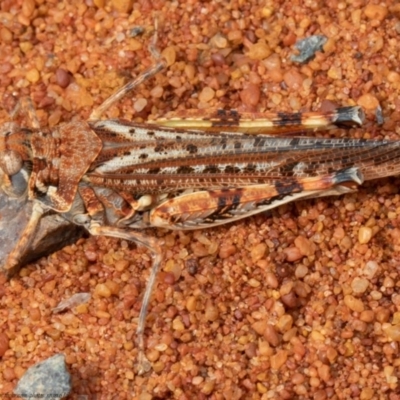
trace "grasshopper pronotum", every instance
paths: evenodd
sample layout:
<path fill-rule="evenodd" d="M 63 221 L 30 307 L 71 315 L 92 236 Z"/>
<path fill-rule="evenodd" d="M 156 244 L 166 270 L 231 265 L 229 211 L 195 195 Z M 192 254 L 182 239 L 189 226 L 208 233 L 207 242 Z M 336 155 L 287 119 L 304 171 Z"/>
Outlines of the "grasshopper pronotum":
<path fill-rule="evenodd" d="M 237 131 L 268 133 L 268 127 L 289 129 L 293 132 L 344 123 L 362 124 L 362 113 L 359 107 L 345 107 L 329 113 L 264 114 L 260 115 L 250 114 L 240 116 L 234 112 L 220 112 L 213 118 L 199 119 L 192 113 L 187 120 L 171 119 L 153 124 L 140 124 L 117 120 L 99 120 L 104 111 L 130 91 L 165 68 L 164 61 L 158 61 L 154 66 L 126 85 L 92 112 L 89 121 L 71 122 L 60 125 L 51 130 L 40 127 L 32 107 L 26 106 L 20 109 L 27 112 L 32 127 L 20 127 L 14 121 L 0 126 L 0 175 L 1 189 L 10 197 L 24 197 L 33 202 L 33 213 L 15 248 L 5 262 L 5 269 L 11 270 L 32 242 L 39 220 L 47 210 L 52 210 L 75 224 L 83 226 L 93 235 L 104 235 L 133 241 L 149 249 L 153 257 L 153 267 L 144 296 L 137 329 L 137 338 L 139 353 L 139 371 L 149 370 L 150 365 L 144 355 L 144 330 L 148 304 L 162 259 L 162 244 L 156 238 L 143 235 L 138 230 L 150 227 L 162 227 L 172 229 L 196 229 L 210 227 L 241 219 L 298 199 L 342 194 L 352 191 L 365 180 L 398 174 L 400 170 L 399 163 L 400 141 L 371 141 L 359 139 L 331 139 L 251 135 Z"/>

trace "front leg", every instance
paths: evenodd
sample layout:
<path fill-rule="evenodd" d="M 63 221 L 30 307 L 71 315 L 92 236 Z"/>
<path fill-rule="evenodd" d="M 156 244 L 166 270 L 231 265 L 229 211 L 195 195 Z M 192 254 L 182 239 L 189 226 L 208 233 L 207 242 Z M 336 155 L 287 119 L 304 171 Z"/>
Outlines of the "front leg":
<path fill-rule="evenodd" d="M 7 275 L 11 276 L 18 270 L 21 263 L 22 258 L 28 250 L 30 248 L 31 244 L 35 237 L 39 223 L 45 211 L 43 207 L 40 203 L 36 202 L 35 201 L 29 221 L 22 233 L 18 242 L 12 251 L 8 256 L 5 262 L 4 266 L 4 270 Z"/>

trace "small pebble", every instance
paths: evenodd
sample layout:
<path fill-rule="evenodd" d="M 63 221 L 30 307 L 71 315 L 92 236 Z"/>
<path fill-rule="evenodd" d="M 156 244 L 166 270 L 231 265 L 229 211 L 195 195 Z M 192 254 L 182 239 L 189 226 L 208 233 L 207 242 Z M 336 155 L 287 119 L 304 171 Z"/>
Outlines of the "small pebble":
<path fill-rule="evenodd" d="M 59 86 L 63 88 L 66 88 L 69 84 L 71 80 L 71 77 L 69 73 L 65 69 L 59 68 L 58 68 L 55 75 L 56 77 L 56 81 Z"/>
<path fill-rule="evenodd" d="M 301 264 L 296 267 L 295 274 L 296 278 L 300 278 L 299 279 L 303 278 L 307 275 L 309 271 L 307 267 L 305 265 Z"/>
<path fill-rule="evenodd" d="M 361 227 L 360 228 L 358 234 L 358 240 L 360 244 L 365 244 L 369 242 L 371 240 L 372 236 L 372 229 L 369 227 L 363 226 Z"/>
<path fill-rule="evenodd" d="M 213 305 L 210 301 L 207 301 L 205 311 L 205 316 L 206 320 L 211 322 L 216 321 L 219 317 L 219 312 L 217 307 Z"/>
<path fill-rule="evenodd" d="M 167 64 L 168 67 L 172 66 L 175 63 L 176 59 L 176 51 L 174 46 L 168 46 L 163 50 L 161 54 L 164 59 L 166 60 Z"/>
<path fill-rule="evenodd" d="M 362 388 L 360 395 L 360 400 L 369 400 L 374 399 L 375 395 L 375 390 L 372 388 Z"/>
<path fill-rule="evenodd" d="M 276 328 L 282 333 L 284 333 L 288 331 L 292 328 L 293 324 L 293 318 L 292 316 L 288 314 L 284 314 L 284 315 L 280 317 L 276 325 Z"/>
<path fill-rule="evenodd" d="M 222 245 L 219 251 L 219 256 L 221 259 L 225 259 L 232 255 L 236 253 L 237 250 L 235 246 L 233 245 Z"/>
<path fill-rule="evenodd" d="M 330 68 L 327 73 L 328 77 L 335 80 L 341 80 L 343 77 L 342 70 L 340 67 L 334 66 Z"/>
<path fill-rule="evenodd" d="M 358 299 L 351 295 L 346 295 L 344 298 L 344 302 L 347 307 L 351 310 L 356 312 L 360 312 L 364 311 L 364 306 L 363 302 L 359 299 Z"/>
<path fill-rule="evenodd" d="M 352 289 L 355 294 L 360 294 L 364 293 L 367 289 L 369 285 L 369 281 L 368 280 L 364 278 L 360 278 L 356 277 L 357 278 L 354 278 L 351 284 Z"/>
<path fill-rule="evenodd" d="M 27 80 L 32 83 L 35 83 L 39 81 L 40 77 L 39 71 L 35 68 L 34 68 L 32 69 L 31 69 L 27 72 L 26 77 Z"/>
<path fill-rule="evenodd" d="M 182 321 L 181 317 L 177 317 L 173 320 L 172 325 L 172 329 L 180 332 L 185 330 L 185 327 Z"/>
<path fill-rule="evenodd" d="M 237 45 L 241 44 L 243 40 L 243 33 L 241 30 L 237 29 L 233 30 L 229 30 L 227 36 L 228 39 L 232 44 Z"/>
<path fill-rule="evenodd" d="M 292 262 L 300 260 L 303 256 L 299 249 L 296 247 L 290 247 L 286 249 L 284 249 L 285 256 L 286 254 L 286 259 L 288 262 Z"/>
<path fill-rule="evenodd" d="M 104 297 L 107 298 L 111 297 L 112 293 L 111 291 L 106 284 L 100 283 L 95 287 L 94 294 L 100 297 Z"/>
<path fill-rule="evenodd" d="M 61 120 L 62 114 L 61 110 L 55 110 L 55 111 L 51 113 L 48 119 L 48 123 L 49 127 L 53 127 L 59 124 L 60 120 Z"/>
<path fill-rule="evenodd" d="M 117 11 L 121 13 L 127 13 L 131 12 L 133 5 L 133 0 L 111 0 L 111 4 L 113 8 Z"/>
<path fill-rule="evenodd" d="M 371 19 L 377 20 L 381 22 L 385 19 L 388 13 L 388 8 L 383 5 L 369 4 L 365 7 L 364 12 L 365 15 L 368 19 L 373 20 Z"/>
<path fill-rule="evenodd" d="M 325 382 L 329 381 L 330 377 L 331 379 L 331 374 L 329 365 L 323 364 L 322 366 L 318 368 L 318 374 L 321 379 Z"/>
<path fill-rule="evenodd" d="M 24 0 L 22 3 L 22 14 L 26 17 L 28 18 L 32 16 L 33 12 L 34 12 L 36 7 L 35 2 L 34 0 Z"/>
<path fill-rule="evenodd" d="M 263 335 L 267 327 L 267 321 L 265 320 L 259 320 L 261 321 L 257 321 L 252 324 L 252 327 L 257 334 L 262 335 Z"/>
<path fill-rule="evenodd" d="M 360 106 L 366 109 L 367 110 L 375 111 L 379 105 L 379 102 L 377 98 L 373 95 L 369 93 L 365 94 L 358 98 L 357 103 Z"/>
<path fill-rule="evenodd" d="M 116 282 L 110 279 L 107 279 L 105 283 L 105 284 L 110 291 L 112 295 L 118 295 L 120 290 L 120 285 Z"/>
<path fill-rule="evenodd" d="M 384 333 L 388 336 L 389 339 L 394 341 L 399 342 L 400 340 L 400 324 L 396 324 L 398 325 L 389 325 L 383 328 Z"/>
<path fill-rule="evenodd" d="M 0 333 L 0 357 L 4 357 L 3 356 L 8 349 L 9 347 L 9 341 L 8 336 L 4 333 Z"/>
<path fill-rule="evenodd" d="M 268 287 L 275 289 L 278 288 L 279 284 L 277 277 L 273 273 L 269 272 L 266 274 L 265 283 L 267 286 Z"/>
<path fill-rule="evenodd" d="M 366 277 L 368 279 L 372 279 L 375 275 L 379 269 L 379 266 L 377 262 L 375 261 L 368 261 L 365 265 L 365 266 L 362 272 Z"/>
<path fill-rule="evenodd" d="M 171 259 L 169 260 L 168 260 L 164 268 L 164 271 L 169 272 L 174 275 L 174 281 L 176 281 L 180 279 L 182 273 L 182 269 L 180 263 L 172 259 Z"/>
<path fill-rule="evenodd" d="M 93 98 L 89 92 L 83 87 L 72 81 L 65 90 L 65 95 L 66 99 L 70 101 L 76 108 L 89 107 L 93 107 Z"/>
<path fill-rule="evenodd" d="M 294 241 L 296 247 L 299 251 L 301 255 L 306 256 L 310 256 L 314 254 L 315 250 L 315 246 L 313 242 L 303 236 L 299 236 L 295 239 L 295 243 Z"/>
<path fill-rule="evenodd" d="M 197 307 L 197 298 L 195 296 L 191 296 L 187 299 L 186 304 L 186 309 L 190 312 L 192 312 L 196 311 Z"/>
<path fill-rule="evenodd" d="M 214 390 L 215 386 L 215 382 L 214 380 L 210 380 L 205 382 L 201 389 L 201 393 L 205 394 L 206 395 L 210 395 Z"/>
<path fill-rule="evenodd" d="M 269 324 L 267 324 L 263 336 L 264 334 L 264 337 L 267 341 L 270 344 L 275 347 L 279 345 L 280 339 L 278 334 L 274 326 Z"/>
<path fill-rule="evenodd" d="M 284 305 L 289 308 L 295 308 L 298 306 L 298 302 L 296 294 L 292 291 L 290 291 L 290 292 L 281 296 L 281 300 Z"/>
<path fill-rule="evenodd" d="M 262 60 L 266 58 L 271 54 L 271 50 L 268 45 L 265 42 L 261 41 L 250 46 L 249 50 L 247 54 L 250 59 L 255 60 Z"/>
<path fill-rule="evenodd" d="M 293 69 L 293 68 L 283 74 L 283 79 L 285 83 L 290 90 L 296 91 L 300 89 L 302 87 L 304 79 L 303 75 L 296 69 Z"/>
<path fill-rule="evenodd" d="M 206 87 L 204 88 L 203 88 L 199 95 L 199 101 L 205 103 L 206 103 L 213 99 L 215 95 L 215 91 L 211 88 L 210 87 Z"/>
<path fill-rule="evenodd" d="M 278 350 L 276 354 L 271 357 L 270 360 L 271 368 L 275 370 L 278 370 L 284 365 L 287 360 L 288 356 L 288 352 L 285 350 Z"/>
<path fill-rule="evenodd" d="M 220 53 L 213 53 L 211 56 L 211 58 L 215 65 L 217 65 L 221 66 L 225 64 L 225 57 Z"/>
<path fill-rule="evenodd" d="M 266 253 L 267 247 L 265 243 L 259 243 L 254 247 L 252 248 L 251 253 L 252 262 L 255 263 L 264 257 L 265 253 Z"/>
<path fill-rule="evenodd" d="M 360 313 L 360 320 L 367 323 L 373 322 L 375 318 L 375 314 L 373 310 L 365 310 Z"/>
<path fill-rule="evenodd" d="M 11 43 L 13 39 L 13 35 L 10 30 L 3 26 L 1 27 L 0 28 L 0 38 L 1 42 L 6 43 Z"/>
<path fill-rule="evenodd" d="M 257 392 L 261 394 L 263 394 L 267 393 L 268 390 L 267 387 L 260 382 L 257 382 L 256 388 L 257 386 Z"/>
<path fill-rule="evenodd" d="M 259 103 L 260 97 L 261 94 L 259 85 L 249 83 L 244 90 L 241 91 L 240 95 L 241 101 L 242 99 L 243 104 L 251 107 L 255 106 Z"/>
<path fill-rule="evenodd" d="M 160 86 L 156 86 L 150 91 L 150 95 L 155 98 L 161 98 L 164 92 L 164 89 Z"/>
<path fill-rule="evenodd" d="M 141 41 L 133 37 L 134 38 L 130 38 L 127 40 L 129 48 L 130 51 L 135 52 L 141 50 L 143 47 L 143 45 Z"/>
<path fill-rule="evenodd" d="M 249 278 L 248 285 L 255 288 L 260 286 L 262 284 L 259 281 L 253 278 L 251 278 L 250 280 Z"/>
<path fill-rule="evenodd" d="M 136 112 L 141 112 L 147 105 L 147 100 L 143 98 L 138 98 L 134 103 L 133 107 Z"/>
<path fill-rule="evenodd" d="M 228 42 L 227 38 L 223 35 L 219 33 L 212 37 L 209 42 L 210 46 L 214 46 L 221 49 L 226 48 L 228 44 Z"/>

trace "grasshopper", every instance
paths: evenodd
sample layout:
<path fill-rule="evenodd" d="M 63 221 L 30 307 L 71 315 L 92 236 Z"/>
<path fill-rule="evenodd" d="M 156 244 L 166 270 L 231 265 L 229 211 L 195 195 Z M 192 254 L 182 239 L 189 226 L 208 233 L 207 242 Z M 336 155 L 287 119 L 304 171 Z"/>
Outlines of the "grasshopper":
<path fill-rule="evenodd" d="M 88 121 L 67 122 L 52 129 L 41 128 L 31 103 L 22 104 L 14 113 L 26 111 L 31 127 L 22 127 L 14 122 L 4 123 L 0 128 L 0 188 L 11 198 L 25 198 L 34 204 L 32 214 L 15 247 L 4 262 L 4 271 L 12 271 L 31 244 L 41 218 L 49 211 L 57 213 L 67 220 L 84 227 L 91 235 L 102 235 L 132 241 L 147 248 L 152 254 L 153 266 L 143 298 L 137 329 L 139 373 L 148 371 L 151 366 L 145 356 L 144 333 L 147 310 L 157 274 L 163 259 L 162 241 L 140 233 L 141 229 L 155 227 L 182 230 L 188 230 L 212 227 L 241 219 L 296 200 L 331 195 L 339 195 L 353 191 L 366 180 L 400 174 L 400 141 L 377 141 L 345 138 L 337 139 L 264 135 L 270 130 L 287 133 L 326 128 L 332 125 L 352 124 L 362 125 L 363 113 L 359 107 L 344 107 L 328 113 L 262 114 L 249 113 L 241 115 L 233 111 L 220 111 L 209 118 L 203 118 L 194 112 L 187 114 L 186 118 L 171 118 L 146 124 L 117 120 L 102 120 L 101 117 L 107 109 L 140 84 L 166 68 L 166 61 L 160 60 L 141 75 L 124 86 L 91 113 Z"/>

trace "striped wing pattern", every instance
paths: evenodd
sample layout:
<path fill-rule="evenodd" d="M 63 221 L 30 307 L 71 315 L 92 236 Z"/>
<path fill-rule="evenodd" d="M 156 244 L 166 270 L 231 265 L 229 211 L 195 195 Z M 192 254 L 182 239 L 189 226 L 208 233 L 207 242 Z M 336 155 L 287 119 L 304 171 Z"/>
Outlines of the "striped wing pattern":
<path fill-rule="evenodd" d="M 91 126 L 103 143 L 103 149 L 82 180 L 96 187 L 108 188 L 119 193 L 127 194 L 136 200 L 151 195 L 152 199 L 141 217 L 148 225 L 182 229 L 192 229 L 225 223 L 257 213 L 297 199 L 346 192 L 344 182 L 359 184 L 363 181 L 400 173 L 400 143 L 391 141 L 376 141 L 346 138 L 334 139 L 302 137 L 284 137 L 256 136 L 227 132 L 212 133 L 174 128 L 108 121 L 98 121 Z"/>

